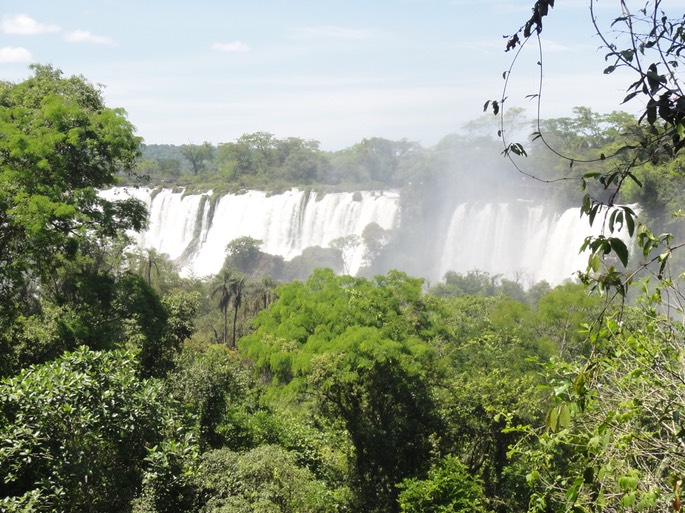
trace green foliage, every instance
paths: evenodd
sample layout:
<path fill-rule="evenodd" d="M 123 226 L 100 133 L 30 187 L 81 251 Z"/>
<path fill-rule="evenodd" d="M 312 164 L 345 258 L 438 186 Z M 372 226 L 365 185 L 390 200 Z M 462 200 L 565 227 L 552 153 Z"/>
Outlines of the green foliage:
<path fill-rule="evenodd" d="M 80 345 L 86 345 L 94 350 L 126 347 L 137 348 L 142 374 L 147 377 L 164 375 L 172 365 L 174 356 L 180 349 L 178 336 L 183 335 L 179 325 L 181 312 L 175 310 L 171 319 L 159 298 L 140 276 L 128 273 L 116 275 L 103 271 L 77 268 L 74 272 L 65 273 L 59 286 L 59 297 L 51 298 L 47 291 L 38 301 L 33 314 L 17 317 L 12 326 L 0 338 L 7 340 L 7 349 L 0 357 L 0 369 L 8 376 L 29 365 L 41 363 L 57 357 L 66 350 L 73 350 Z"/>
<path fill-rule="evenodd" d="M 447 456 L 437 465 L 431 468 L 426 479 L 407 479 L 401 485 L 402 491 L 398 497 L 401 513 L 455 513 L 464 512 L 485 513 L 483 490 L 455 456 Z"/>
<path fill-rule="evenodd" d="M 211 160 L 213 156 L 214 148 L 210 143 L 206 142 L 201 145 L 190 144 L 182 145 L 180 148 L 180 152 L 189 162 L 195 175 L 205 170 L 207 162 Z"/>
<path fill-rule="evenodd" d="M 126 511 L 130 502 L 139 491 L 149 464 L 146 459 L 159 443 L 175 443 L 190 447 L 193 441 L 184 435 L 184 420 L 176 404 L 164 395 L 160 383 L 139 379 L 137 360 L 131 352 L 92 352 L 84 347 L 50 363 L 28 368 L 15 377 L 0 381 L 0 494 L 3 508 L 12 509 L 33 501 L 33 511 Z"/>
<path fill-rule="evenodd" d="M 147 285 L 151 287 L 162 297 L 185 285 L 179 275 L 178 267 L 169 259 L 167 255 L 161 254 L 152 248 L 124 254 L 124 259 L 121 265 L 127 270 L 141 276 L 145 281 Z"/>
<path fill-rule="evenodd" d="M 246 512 L 281 513 L 322 513 L 344 511 L 347 497 L 344 490 L 331 490 L 322 482 L 317 480 L 308 470 L 297 465 L 294 455 L 277 446 L 265 445 L 244 453 L 238 453 L 225 449 L 208 452 L 203 457 L 197 479 L 197 483 L 202 501 L 201 512 L 241 513 Z"/>
<path fill-rule="evenodd" d="M 61 72 L 50 67 L 34 65 L 32 77 L 18 84 L 4 83 L 0 84 L 0 165 L 0 298 L 0 320 L 3 332 L 31 299 L 29 284 L 42 279 L 46 284 L 64 264 L 78 260 L 89 240 L 101 241 L 131 228 L 140 229 L 145 221 L 144 207 L 137 201 L 110 202 L 99 197 L 95 189 L 114 185 L 117 171 L 131 168 L 140 142 L 122 110 L 105 107 L 100 90 L 79 77 L 63 78 Z"/>
<path fill-rule="evenodd" d="M 197 472 L 198 449 L 191 435 L 187 434 L 182 440 L 164 438 L 159 444 L 149 449 L 145 461 L 146 465 L 140 494 L 132 501 L 132 513 L 194 513 L 196 509 L 196 494 L 195 479 Z"/>
<path fill-rule="evenodd" d="M 162 312 L 154 311 L 155 305 L 123 304 L 121 300 L 136 300 L 138 291 L 128 294 L 129 278 L 113 273 L 107 254 L 126 229 L 139 229 L 144 225 L 146 214 L 143 204 L 134 200 L 108 201 L 97 195 L 97 189 L 113 185 L 118 171 L 130 172 L 140 141 L 122 109 L 110 109 L 105 106 L 100 90 L 81 77 L 63 78 L 61 72 L 49 66 L 33 65 L 33 76 L 20 83 L 3 82 L 0 86 L 0 211 L 0 344 L 0 373 L 10 375 L 26 365 L 43 362 L 81 344 L 95 348 L 110 347 L 123 339 L 143 347 L 151 346 Z M 142 313 L 154 315 L 142 320 Z"/>
<path fill-rule="evenodd" d="M 672 233 L 658 233 L 671 222 L 668 210 L 680 212 L 680 159 L 685 142 L 681 76 L 671 71 L 682 66 L 684 16 L 679 13 L 672 19 L 658 0 L 633 11 L 623 1 L 609 29 L 603 29 L 599 23 L 594 2 L 590 2 L 591 21 L 607 54 L 607 75 L 622 67 L 632 74 L 623 103 L 642 97 L 642 113 L 638 123 L 631 120 L 612 132 L 604 131 L 612 140 L 580 135 L 575 140 L 585 146 L 581 162 L 593 166 L 581 176 L 582 210 L 591 224 L 601 221 L 603 234 L 587 238 L 582 248 L 591 250 L 586 271 L 579 276 L 592 289 L 621 298 L 616 312 L 607 304 L 596 322 L 586 327 L 586 350 L 571 361 L 551 361 L 545 366 L 550 400 L 544 430 L 522 429 L 528 436 L 513 451 L 529 467 L 528 480 L 536 492 L 530 503 L 530 511 L 680 511 L 682 478 L 682 373 L 682 311 L 681 276 L 675 279 L 670 275 L 673 252 L 681 247 Z M 538 0 L 523 30 L 524 39 L 542 31 L 542 20 L 554 3 Z M 571 168 L 578 162 L 577 156 L 540 131 L 536 136 Z M 629 292 L 642 272 L 656 283 L 642 283 L 641 309 L 628 308 Z M 628 206 L 615 206 L 624 199 L 644 202 L 642 218 Z M 619 231 L 633 235 L 638 249 L 633 255 Z M 507 43 L 507 50 L 524 43 L 517 32 Z M 582 112 L 587 127 L 598 121 L 587 112 Z M 553 323 L 563 318 L 553 314 Z M 548 306 L 540 299 L 541 310 Z"/>
<path fill-rule="evenodd" d="M 11 346 L 7 347 L 0 358 L 0 375 L 5 376 L 12 375 L 17 371 L 32 364 L 51 360 L 56 358 L 66 351 L 73 349 L 78 346 L 78 329 L 79 314 L 69 307 L 60 307 L 44 302 L 41 306 L 41 315 L 21 316 L 16 319 L 9 332 L 5 337 Z"/>
<path fill-rule="evenodd" d="M 358 503 L 371 510 L 392 507 L 397 493 L 394 485 L 406 477 L 415 474 L 424 463 L 431 449 L 430 435 L 439 428 L 427 375 L 432 364 L 433 351 L 425 341 L 434 329 L 422 301 L 421 281 L 396 272 L 370 280 L 336 275 L 329 270 L 318 270 L 305 282 L 294 282 L 278 288 L 278 299 L 254 320 L 254 332 L 240 340 L 239 346 L 259 370 L 276 385 L 287 385 L 286 390 L 273 386 L 271 395 L 284 399 L 294 392 L 313 394 L 319 409 L 330 421 L 345 426 L 355 452 L 351 460 L 355 475 L 354 484 Z"/>
<path fill-rule="evenodd" d="M 486 297 L 461 295 L 455 298 L 437 299 L 431 307 L 446 326 L 440 340 L 436 341 L 436 350 L 442 357 L 443 377 L 436 391 L 444 426 L 440 433 L 440 449 L 446 454 L 457 454 L 471 475 L 479 477 L 490 507 L 497 511 L 518 511 L 527 504 L 529 496 L 522 469 L 516 460 L 507 458 L 508 447 L 523 436 L 515 430 L 506 430 L 508 425 L 522 426 L 539 424 L 544 418 L 543 397 L 535 388 L 542 381 L 537 375 L 535 361 L 548 359 L 554 352 L 554 347 L 538 335 L 540 328 L 535 312 L 527 304 L 514 301 L 504 297 Z"/>
<path fill-rule="evenodd" d="M 259 260 L 262 254 L 260 248 L 263 242 L 248 236 L 244 236 L 233 240 L 227 244 L 226 250 L 228 255 L 224 267 L 232 267 L 244 274 L 251 275 L 259 263 Z"/>
<path fill-rule="evenodd" d="M 310 383 L 321 410 L 329 418 L 342 420 L 354 447 L 354 462 L 357 502 L 369 511 L 392 511 L 397 494 L 396 484 L 406 477 L 415 475 L 425 464 L 432 448 L 431 438 L 440 428 L 430 389 L 420 362 L 412 352 L 412 347 L 384 338 L 380 330 L 372 327 L 351 327 L 331 342 L 335 349 L 314 359 Z"/>
<path fill-rule="evenodd" d="M 577 364 L 551 363 L 546 366 L 551 400 L 545 431 L 531 431 L 537 441 L 534 445 L 520 444 L 516 449 L 530 467 L 529 480 L 537 492 L 536 505 L 582 511 L 594 510 L 659 511 L 668 509 L 679 501 L 679 481 L 684 463 L 680 449 L 682 432 L 683 386 L 678 376 L 682 373 L 682 326 L 675 325 L 665 318 L 636 310 L 625 311 L 622 322 L 609 318 L 591 335 L 594 351 L 586 360 Z"/>
<path fill-rule="evenodd" d="M 219 432 L 224 441 L 223 447 L 239 452 L 244 452 L 263 445 L 277 445 L 290 452 L 294 455 L 299 466 L 306 467 L 320 480 L 335 488 L 349 486 L 349 467 L 348 456 L 351 450 L 348 438 L 340 423 L 330 423 L 312 411 L 308 406 L 264 404 L 259 397 L 259 387 L 254 387 L 245 396 L 232 401 L 228 408 Z"/>
<path fill-rule="evenodd" d="M 205 351 L 196 353 L 187 351 L 181 355 L 167 385 L 173 393 L 193 415 L 198 423 L 199 443 L 203 446 L 218 447 L 228 442 L 220 429 L 225 422 L 229 407 L 243 400 L 248 390 L 249 380 L 235 355 L 230 353 L 225 346 L 212 346 Z"/>
<path fill-rule="evenodd" d="M 524 291 L 519 282 L 479 272 L 450 273 L 425 296 L 422 281 L 395 271 L 368 279 L 336 275 L 330 270 L 312 270 L 323 261 L 336 271 L 348 268 L 345 251 L 364 240 L 367 274 L 405 258 L 401 244 L 423 247 L 435 215 L 487 185 L 489 200 L 534 189 L 528 182 L 504 180 L 488 160 L 495 146 L 477 121 L 468 125 L 469 136 L 451 135 L 428 151 L 411 142 L 373 138 L 335 154 L 320 151 L 316 142 L 258 132 L 218 146 L 147 147 L 139 169 L 152 177 L 194 187 L 282 189 L 294 185 L 388 187 L 407 186 L 402 195 L 403 232 L 396 238 L 372 223 L 360 237 L 342 237 L 329 248 L 314 248 L 288 263 L 261 253 L 255 239 L 241 238 L 228 245 L 226 267 L 213 283 L 180 279 L 168 261 L 152 252 L 120 258 L 124 229 L 142 227 L 145 212 L 137 202 L 106 202 L 95 193 L 132 165 L 139 143 L 122 111 L 105 108 L 100 91 L 81 78 L 65 79 L 51 67 L 35 66 L 33 77 L 20 84 L 0 83 L 0 376 L 0 387 L 0 509 L 10 511 L 242 511 L 498 511 L 679 511 L 683 468 L 682 447 L 685 430 L 682 377 L 683 327 L 659 313 L 666 303 L 681 315 L 680 294 L 666 278 L 676 246 L 672 235 L 648 228 L 647 220 L 667 227 L 671 220 L 661 209 L 680 210 L 682 167 L 676 156 L 682 145 L 682 109 L 655 66 L 632 88 L 662 95 L 648 100 L 644 128 L 622 112 L 602 115 L 577 107 L 574 117 L 543 121 L 535 144 L 555 142 L 572 160 L 558 166 L 547 156 L 533 165 L 579 186 L 557 188 L 565 203 L 577 199 L 591 223 L 606 223 L 604 234 L 585 240 L 591 255 L 585 280 L 601 290 L 617 290 L 628 300 L 634 254 L 619 231 L 634 233 L 647 269 L 652 264 L 659 285 L 643 287 L 644 310 L 623 309 L 611 318 L 613 305 L 570 283 L 554 289 L 543 283 Z M 553 2 L 536 2 L 539 12 L 523 30 L 534 31 Z M 278 271 L 280 277 L 303 279 L 276 288 L 272 279 L 254 279 Z M 664 22 L 646 41 L 672 33 L 679 23 Z M 196 325 L 215 331 L 216 346 L 194 334 Z M 505 154 L 533 155 L 529 147 L 509 142 Z M 618 202 L 636 200 L 644 204 L 639 210 Z M 474 167 L 493 169 L 472 180 Z M 627 54 L 611 51 L 611 57 L 631 61 Z M 677 40 L 666 54 L 680 50 Z"/>
<path fill-rule="evenodd" d="M 162 305 L 168 316 L 167 318 L 165 332 L 165 339 L 168 348 L 172 349 L 176 352 L 180 351 L 184 342 L 192 336 L 195 331 L 195 322 L 200 300 L 198 292 L 179 291 L 165 296 L 161 300 Z"/>
<path fill-rule="evenodd" d="M 471 270 L 465 274 L 449 271 L 444 276 L 444 283 L 438 284 L 431 288 L 430 292 L 440 297 L 469 295 L 494 296 L 499 293 L 499 288 L 498 283 L 500 276 L 496 275 L 494 276 L 478 270 Z"/>
<path fill-rule="evenodd" d="M 587 342 L 587 335 L 582 327 L 592 322 L 599 317 L 605 305 L 601 297 L 589 293 L 581 284 L 565 284 L 559 286 L 540 297 L 537 304 L 537 311 L 540 321 L 538 333 L 554 342 L 558 350 L 559 355 L 570 360 L 587 353 L 589 349 Z"/>
<path fill-rule="evenodd" d="M 221 341 L 225 344 L 229 344 L 228 331 L 229 319 L 228 312 L 231 305 L 233 308 L 233 332 L 229 347 L 235 347 L 236 343 L 237 326 L 238 314 L 243 301 L 243 295 L 245 291 L 246 282 L 246 278 L 243 274 L 233 271 L 229 268 L 224 267 L 219 274 L 215 278 L 215 282 L 212 288 L 212 297 L 218 296 L 218 305 L 223 314 L 223 338 Z"/>
<path fill-rule="evenodd" d="M 325 152 L 319 149 L 319 142 L 295 137 L 279 139 L 269 132 L 245 133 L 233 142 L 221 142 L 215 147 L 208 143 L 177 146 L 169 145 L 143 145 L 141 149 L 143 157 L 137 165 L 138 174 L 154 185 L 169 184 L 182 185 L 194 190 L 237 191 L 247 189 L 255 189 L 276 192 L 296 186 L 314 186 L 321 189 L 358 190 L 400 187 L 408 183 L 416 173 L 416 165 L 424 151 L 419 144 L 405 140 L 393 141 L 381 138 L 371 138 L 339 152 Z"/>
<path fill-rule="evenodd" d="M 139 349 L 138 358 L 141 365 L 141 371 L 144 377 L 160 376 L 166 373 L 173 364 L 173 357 L 180 348 L 173 336 L 167 336 L 167 323 L 168 315 L 159 298 L 140 276 L 129 274 L 124 274 L 117 284 L 116 294 L 111 306 L 112 310 L 121 312 L 122 320 L 120 324 L 123 340 Z"/>
<path fill-rule="evenodd" d="M 383 337 L 396 341 L 409 340 L 413 337 L 428 337 L 431 328 L 421 297 L 421 280 L 410 277 L 403 273 L 393 272 L 370 280 L 345 276 L 337 276 L 329 269 L 318 269 L 304 282 L 293 282 L 278 288 L 278 298 L 267 311 L 261 312 L 253 322 L 254 332 L 240 339 L 239 346 L 255 363 L 258 369 L 274 377 L 276 382 L 287 383 L 294 377 L 308 374 L 312 356 L 335 349 L 334 339 L 353 326 L 376 327 Z"/>
<path fill-rule="evenodd" d="M 634 117 L 623 112 L 613 112 L 606 114 L 600 114 L 587 107 L 573 107 L 574 117 L 569 117 L 540 120 L 532 145 L 531 156 L 531 172 L 541 179 L 559 182 L 554 192 L 556 199 L 566 206 L 577 206 L 582 200 L 583 194 L 587 193 L 594 198 L 604 200 L 608 198 L 611 190 L 608 186 L 615 185 L 605 177 L 616 171 L 617 167 L 629 161 L 630 155 L 619 148 L 637 143 L 635 130 L 638 125 Z M 567 156 L 570 160 L 560 159 L 559 154 Z"/>

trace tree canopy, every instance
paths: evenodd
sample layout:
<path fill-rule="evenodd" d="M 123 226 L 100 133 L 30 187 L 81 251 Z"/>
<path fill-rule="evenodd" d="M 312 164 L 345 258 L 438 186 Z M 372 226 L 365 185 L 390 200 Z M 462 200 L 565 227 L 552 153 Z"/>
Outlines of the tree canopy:
<path fill-rule="evenodd" d="M 74 300 L 83 300 L 85 282 L 99 276 L 98 261 L 103 249 L 109 246 L 128 229 L 140 229 L 146 222 L 145 207 L 135 200 L 108 201 L 98 195 L 98 189 L 114 185 L 119 171 L 131 171 L 141 143 L 123 110 L 105 107 L 100 89 L 80 77 L 65 78 L 60 71 L 48 66 L 34 65 L 32 77 L 20 83 L 0 82 L 0 257 L 0 344 L 3 348 L 3 373 L 11 367 L 12 325 L 21 316 L 40 315 L 42 301 L 51 301 L 57 309 L 74 307 Z"/>

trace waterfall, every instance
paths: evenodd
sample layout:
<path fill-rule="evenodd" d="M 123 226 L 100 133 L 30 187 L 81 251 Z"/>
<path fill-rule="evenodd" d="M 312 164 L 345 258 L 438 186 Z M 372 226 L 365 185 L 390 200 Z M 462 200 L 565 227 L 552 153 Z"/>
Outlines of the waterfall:
<path fill-rule="evenodd" d="M 288 260 L 302 253 L 305 248 L 313 246 L 326 247 L 337 238 L 353 234 L 360 235 L 368 224 L 374 222 L 386 229 L 394 228 L 398 218 L 399 194 L 395 192 L 374 193 L 370 192 L 321 194 L 295 189 L 279 194 L 270 195 L 261 191 L 249 191 L 243 194 L 231 194 L 215 197 L 211 191 L 203 194 L 185 194 L 167 189 L 155 191 L 144 188 L 116 188 L 101 192 L 104 197 L 111 200 L 132 196 L 144 202 L 149 212 L 149 225 L 146 231 L 132 235 L 140 248 L 153 248 L 177 262 L 186 274 L 204 276 L 217 273 L 223 264 L 226 254 L 226 244 L 239 237 L 248 236 L 262 241 L 261 251 L 281 256 Z M 363 244 L 352 251 L 349 271 L 354 275 L 362 265 Z"/>
<path fill-rule="evenodd" d="M 439 264 L 440 278 L 449 270 L 464 273 L 475 269 L 493 274 L 500 274 L 509 279 L 524 279 L 524 286 L 543 280 L 555 285 L 573 277 L 576 271 L 586 269 L 588 252 L 580 253 L 580 248 L 588 235 L 597 235 L 601 233 L 601 219 L 597 218 L 593 227 L 589 227 L 588 218 L 580 216 L 580 209 L 572 208 L 561 212 L 548 206 L 521 200 L 507 203 L 464 203 L 457 205 L 453 212 Z M 627 242 L 627 234 L 621 235 Z"/>
<path fill-rule="evenodd" d="M 386 229 L 397 229 L 399 224 L 399 194 L 395 192 L 374 193 L 370 192 L 320 194 L 296 189 L 273 195 L 259 191 L 218 196 L 211 191 L 201 194 L 187 194 L 169 189 L 115 188 L 101 193 L 109 200 L 131 196 L 145 202 L 149 212 L 149 226 L 145 231 L 132 235 L 139 248 L 153 248 L 174 260 L 186 275 L 205 276 L 218 273 L 225 260 L 227 244 L 238 237 L 248 236 L 262 241 L 261 251 L 290 260 L 312 246 L 328 247 L 334 239 L 352 234 L 360 235 L 369 223 L 374 222 Z M 512 279 L 522 279 L 526 286 L 544 279 L 554 286 L 572 277 L 576 271 L 586 269 L 587 255 L 578 252 L 586 236 L 599 234 L 599 215 L 594 228 L 590 228 L 586 217 L 581 218 L 578 208 L 564 211 L 532 201 L 519 200 L 499 203 L 462 202 L 454 207 L 444 237 L 427 245 L 402 249 L 403 256 L 421 262 L 428 275 L 431 268 L 439 274 L 425 277 L 438 282 L 448 270 L 462 273 L 478 270 Z M 350 274 L 355 274 L 363 264 L 364 245 L 360 244 L 346 254 Z"/>

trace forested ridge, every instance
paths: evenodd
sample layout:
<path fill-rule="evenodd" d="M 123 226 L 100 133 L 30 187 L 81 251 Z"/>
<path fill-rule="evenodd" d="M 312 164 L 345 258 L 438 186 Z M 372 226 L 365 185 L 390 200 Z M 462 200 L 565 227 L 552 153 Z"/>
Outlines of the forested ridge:
<path fill-rule="evenodd" d="M 260 252 L 258 241 L 243 237 L 228 245 L 222 272 L 207 279 L 183 278 L 163 254 L 131 251 L 126 232 L 144 227 L 146 211 L 136 200 L 110 201 L 97 194 L 100 189 L 144 179 L 155 185 L 232 189 L 298 187 L 401 188 L 408 227 L 430 209 L 436 194 L 472 194 L 468 164 L 501 158 L 502 147 L 473 124 L 471 134 L 449 136 L 434 148 L 373 138 L 336 154 L 319 151 L 316 142 L 253 133 L 226 145 L 142 146 L 123 110 L 106 106 L 99 88 L 82 77 L 66 77 L 52 66 L 34 65 L 32 76 L 21 83 L 0 82 L 0 511 L 133 512 L 500 512 L 681 511 L 685 425 L 682 305 L 677 268 L 682 198 L 682 112 L 673 79 L 649 67 L 635 90 L 650 96 L 644 120 L 576 108 L 575 117 L 535 121 L 545 137 L 504 146 L 504 155 L 531 156 L 501 189 L 516 183 L 534 189 L 554 180 L 549 192 L 578 205 L 591 221 L 606 224 L 606 231 L 585 241 L 591 255 L 577 282 L 551 287 L 543 282 L 529 286 L 481 272 L 448 273 L 438 285 L 401 272 L 372 273 L 377 254 L 368 254 L 369 273 L 355 278 L 320 267 L 291 282 L 274 280 L 270 256 Z M 652 17 L 659 30 L 643 37 L 643 54 L 668 37 L 674 46 L 658 51 L 676 60 L 679 54 L 684 22 Z M 554 2 L 539 0 L 520 38 L 538 34 Z M 615 234 L 624 227 L 634 235 L 635 248 L 627 249 Z M 479 184 L 496 197 L 499 173 Z M 614 47 L 611 54 L 629 64 L 639 57 Z M 502 119 L 516 123 L 519 111 Z M 507 47 L 522 43 L 517 34 Z"/>

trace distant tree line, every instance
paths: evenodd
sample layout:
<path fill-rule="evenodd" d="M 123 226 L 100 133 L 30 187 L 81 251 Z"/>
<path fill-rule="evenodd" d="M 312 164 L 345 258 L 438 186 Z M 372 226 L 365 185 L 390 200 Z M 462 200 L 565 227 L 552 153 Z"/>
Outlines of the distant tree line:
<path fill-rule="evenodd" d="M 407 181 L 406 175 L 414 160 L 422 150 L 421 145 L 406 140 L 392 141 L 381 138 L 371 138 L 339 152 L 327 152 L 319 149 L 319 142 L 295 137 L 280 139 L 267 132 L 258 132 L 244 135 L 235 141 L 213 145 L 207 142 L 201 144 L 167 145 L 143 145 L 137 171 L 148 182 L 155 185 L 178 184 L 192 186 L 219 181 L 232 186 L 271 190 L 292 186 L 328 185 L 353 189 L 359 188 L 395 188 L 404 185 Z"/>

